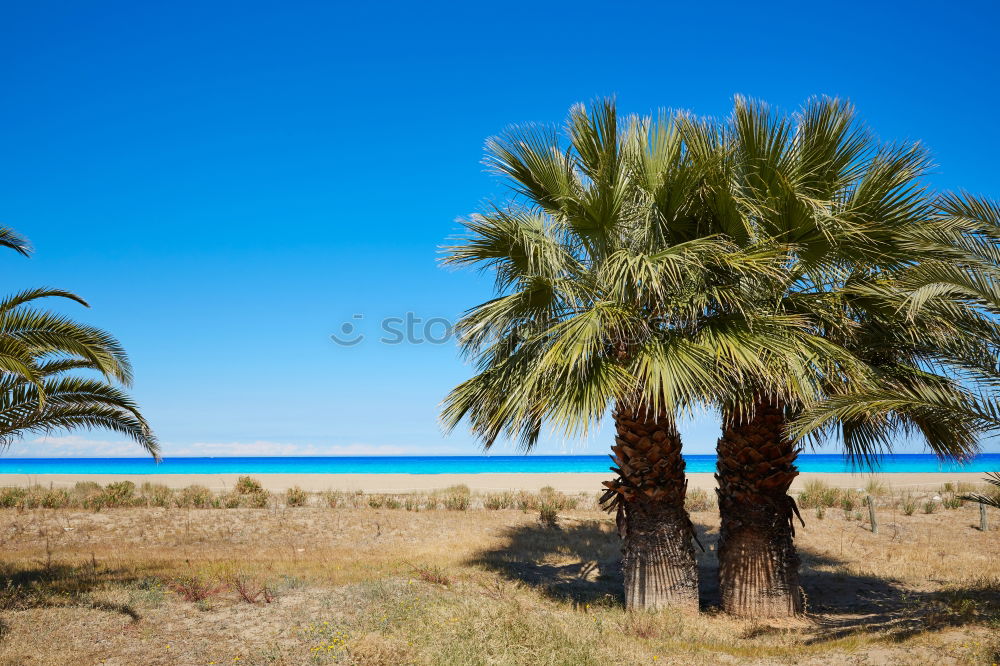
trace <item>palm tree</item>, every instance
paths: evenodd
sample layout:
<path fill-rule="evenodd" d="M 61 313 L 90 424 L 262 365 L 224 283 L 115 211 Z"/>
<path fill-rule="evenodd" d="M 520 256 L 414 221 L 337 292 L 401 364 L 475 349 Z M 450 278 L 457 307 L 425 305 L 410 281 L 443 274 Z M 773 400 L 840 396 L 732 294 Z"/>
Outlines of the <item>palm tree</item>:
<path fill-rule="evenodd" d="M 116 339 L 102 330 L 76 322 L 69 318 L 34 306 L 35 302 L 48 298 L 63 298 L 88 306 L 85 301 L 71 292 L 55 289 L 37 288 L 23 291 L 0 301 L 0 446 L 6 446 L 27 433 L 46 433 L 53 430 L 102 427 L 129 436 L 152 455 L 158 457 L 158 443 L 147 422 L 132 399 L 113 383 L 130 385 L 132 377 L 132 369 L 124 350 Z M 15 232 L 0 228 L 0 244 L 28 255 L 27 244 Z M 96 378 L 77 374 L 80 370 L 98 374 Z"/>
<path fill-rule="evenodd" d="M 679 242 L 703 234 L 724 234 L 739 244 L 758 243 L 764 236 L 785 243 L 784 277 L 773 292 L 760 291 L 754 295 L 776 305 L 778 312 L 808 318 L 814 331 L 865 365 L 865 373 L 845 375 L 841 366 L 823 376 L 825 400 L 817 403 L 791 393 L 782 396 L 763 385 L 744 384 L 744 400 L 723 404 L 723 433 L 718 444 L 720 590 L 725 611 L 748 616 L 778 616 L 799 613 L 798 559 L 793 545 L 795 504 L 787 492 L 794 477 L 799 438 L 835 427 L 848 453 L 864 463 L 891 445 L 891 436 L 901 429 L 919 433 L 937 454 L 962 457 L 975 451 L 981 423 L 974 415 L 976 403 L 968 381 L 995 382 L 999 335 L 993 318 L 968 293 L 977 286 L 983 293 L 998 274 L 989 259 L 996 256 L 996 229 L 969 233 L 943 199 L 936 202 L 920 183 L 930 161 L 919 146 L 886 146 L 855 122 L 852 107 L 832 99 L 813 100 L 794 118 L 781 117 L 761 105 L 738 99 L 731 119 L 723 126 L 687 119 L 682 124 L 688 150 L 722 176 L 705 182 L 710 209 L 699 229 L 677 225 Z M 891 414 L 858 407 L 871 393 L 932 396 L 936 407 L 961 404 L 946 421 L 929 417 L 926 405 L 897 400 Z M 961 276 L 942 268 L 962 254 Z M 961 299 L 953 298 L 958 282 L 966 287 Z M 952 280 L 948 289 L 936 281 Z"/>
<path fill-rule="evenodd" d="M 462 349 L 478 362 L 478 374 L 454 389 L 445 400 L 442 420 L 449 431 L 465 418 L 487 449 L 503 434 L 531 449 L 545 424 L 569 434 L 583 433 L 611 408 L 616 430 L 614 479 L 602 499 L 616 514 L 623 540 L 626 599 L 628 608 L 697 607 L 697 576 L 691 539 L 694 531 L 684 506 L 685 478 L 675 414 L 696 404 L 720 402 L 748 379 L 779 394 L 814 392 L 826 359 L 847 356 L 807 330 L 803 318 L 775 313 L 773 307 L 748 297 L 779 277 L 783 256 L 768 239 L 739 248 L 721 236 L 699 235 L 675 243 L 672 228 L 678 218 L 695 227 L 706 209 L 704 180 L 713 176 L 681 149 L 681 137 L 673 126 L 631 118 L 620 124 L 613 102 L 604 101 L 589 111 L 580 106 L 571 109 L 566 147 L 549 128 L 522 127 L 488 143 L 487 163 L 509 181 L 515 194 L 511 201 L 471 217 L 465 223 L 469 236 L 450 248 L 446 264 L 483 266 L 495 273 L 497 297 L 470 310 L 459 324 Z"/>

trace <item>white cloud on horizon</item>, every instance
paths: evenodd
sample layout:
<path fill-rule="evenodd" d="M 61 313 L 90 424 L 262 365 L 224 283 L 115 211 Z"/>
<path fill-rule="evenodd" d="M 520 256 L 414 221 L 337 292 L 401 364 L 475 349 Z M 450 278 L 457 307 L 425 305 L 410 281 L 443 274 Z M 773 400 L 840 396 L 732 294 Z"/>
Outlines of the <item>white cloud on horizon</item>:
<path fill-rule="evenodd" d="M 426 449 L 411 448 L 391 445 L 374 445 L 362 443 L 323 446 L 311 444 L 304 445 L 259 440 L 251 442 L 198 442 L 186 445 L 161 444 L 161 452 L 164 458 L 179 457 L 329 456 L 382 456 L 427 455 Z M 143 457 L 146 453 L 136 443 L 125 440 L 113 441 L 109 440 L 91 439 L 77 435 L 39 437 L 33 440 L 14 443 L 2 454 L 6 458 L 66 458 Z"/>

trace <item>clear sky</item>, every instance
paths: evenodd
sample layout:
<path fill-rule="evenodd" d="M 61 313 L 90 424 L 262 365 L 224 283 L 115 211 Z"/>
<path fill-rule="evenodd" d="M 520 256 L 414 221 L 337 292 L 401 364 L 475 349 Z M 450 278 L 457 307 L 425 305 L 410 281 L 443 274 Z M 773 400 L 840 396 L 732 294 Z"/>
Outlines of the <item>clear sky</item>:
<path fill-rule="evenodd" d="M 134 391 L 163 442 L 165 455 L 413 454 L 476 453 L 475 443 L 463 432 L 444 438 L 436 424 L 437 404 L 450 387 L 470 375 L 451 344 L 382 344 L 379 320 L 411 314 L 421 319 L 450 318 L 489 296 L 489 282 L 473 274 L 444 271 L 437 266 L 438 247 L 459 229 L 455 220 L 501 190 L 480 164 L 484 139 L 512 122 L 562 122 L 571 103 L 615 94 L 623 111 L 645 113 L 664 106 L 723 116 L 737 92 L 792 110 L 812 94 L 847 96 L 884 140 L 922 139 L 937 157 L 934 185 L 1000 197 L 995 160 L 1000 151 L 998 30 L 1000 7 L 995 1 L 786 3 L 554 2 L 455 3 L 213 2 L 34 2 L 5 3 L 0 30 L 0 222 L 29 236 L 38 251 L 31 260 L 0 254 L 5 292 L 44 284 L 72 289 L 90 300 L 93 309 L 66 308 L 78 318 L 109 329 L 123 340 L 137 369 Z M 96 432 L 17 445 L 8 455 L 138 453 L 115 436 Z M 688 452 L 707 453 L 714 449 L 717 427 L 708 416 L 686 427 Z M 543 452 L 604 452 L 610 431 L 586 443 L 549 441 Z M 346 320 L 367 339 L 351 347 L 337 346 L 330 338 Z"/>

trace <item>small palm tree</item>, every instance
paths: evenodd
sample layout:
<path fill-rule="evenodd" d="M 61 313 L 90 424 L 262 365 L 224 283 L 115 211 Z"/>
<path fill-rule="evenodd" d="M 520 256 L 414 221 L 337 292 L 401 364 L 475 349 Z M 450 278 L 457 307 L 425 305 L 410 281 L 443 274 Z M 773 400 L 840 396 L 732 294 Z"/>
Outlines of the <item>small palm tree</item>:
<path fill-rule="evenodd" d="M 69 318 L 34 306 L 37 301 L 49 298 L 64 298 L 86 306 L 86 302 L 71 292 L 55 289 L 39 288 L 23 291 L 0 301 L 0 446 L 7 446 L 27 433 L 46 433 L 51 431 L 84 428 L 106 428 L 128 436 L 154 456 L 158 458 L 158 443 L 147 422 L 132 399 L 113 383 L 129 386 L 132 376 L 131 366 L 121 344 L 105 331 L 76 322 Z M 12 231 L 0 228 L 0 244 L 27 255 L 27 244 Z M 79 375 L 80 371 L 97 372 L 98 379 Z"/>

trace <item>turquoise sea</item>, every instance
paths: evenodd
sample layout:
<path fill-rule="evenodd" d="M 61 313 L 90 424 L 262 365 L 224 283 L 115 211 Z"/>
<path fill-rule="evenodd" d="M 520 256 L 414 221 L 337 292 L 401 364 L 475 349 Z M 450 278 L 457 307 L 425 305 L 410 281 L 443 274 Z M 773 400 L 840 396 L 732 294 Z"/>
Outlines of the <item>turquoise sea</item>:
<path fill-rule="evenodd" d="M 168 458 L 157 464 L 148 458 L 0 458 L 0 474 L 217 474 L 318 473 L 335 474 L 354 473 L 377 474 L 400 473 L 422 474 L 529 473 L 607 473 L 611 461 L 604 455 L 573 456 L 569 455 L 552 456 L 538 455 L 498 456 L 361 457 L 193 457 Z M 883 473 L 907 473 L 938 472 L 943 473 L 1000 471 L 1000 453 L 987 453 L 963 464 L 942 462 L 932 454 L 902 454 L 882 457 L 876 471 Z M 836 454 L 801 454 L 797 463 L 800 471 L 828 473 L 859 471 L 844 456 Z M 715 472 L 715 455 L 689 455 L 685 457 L 689 473 Z"/>

